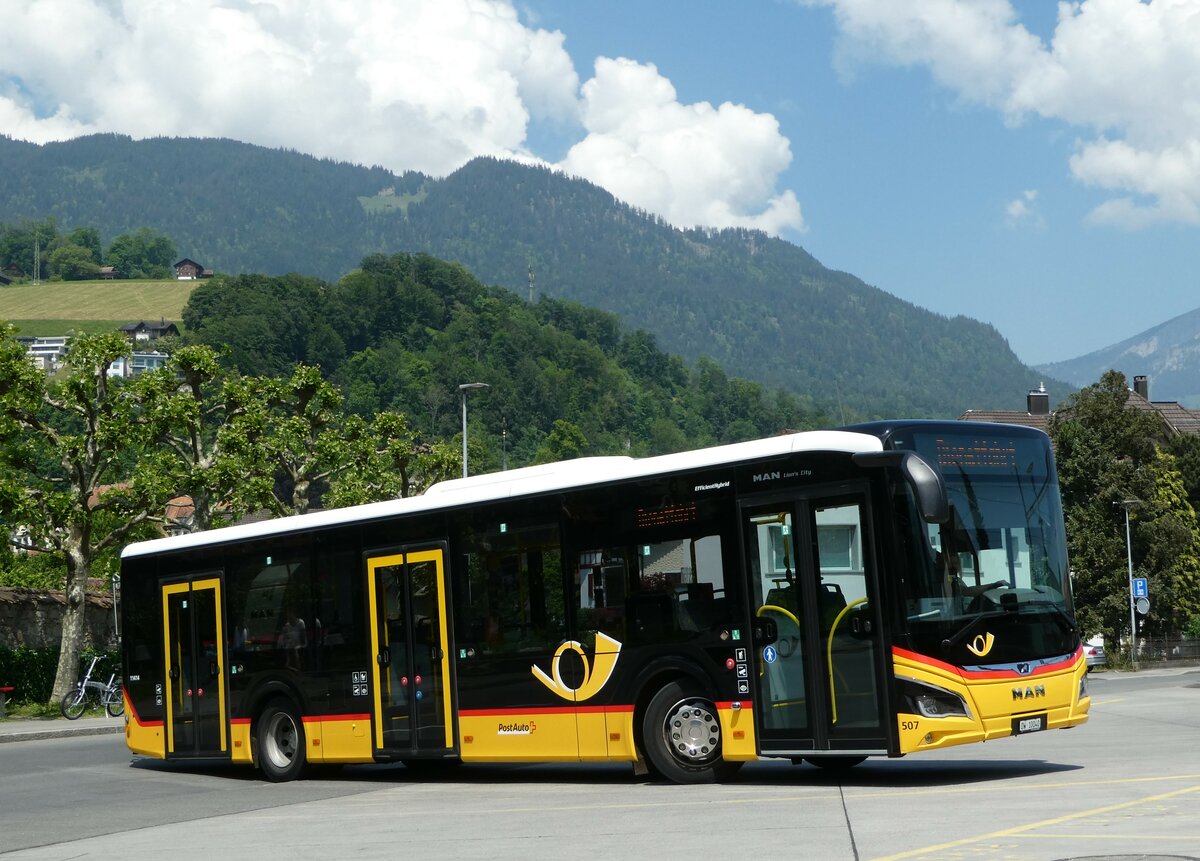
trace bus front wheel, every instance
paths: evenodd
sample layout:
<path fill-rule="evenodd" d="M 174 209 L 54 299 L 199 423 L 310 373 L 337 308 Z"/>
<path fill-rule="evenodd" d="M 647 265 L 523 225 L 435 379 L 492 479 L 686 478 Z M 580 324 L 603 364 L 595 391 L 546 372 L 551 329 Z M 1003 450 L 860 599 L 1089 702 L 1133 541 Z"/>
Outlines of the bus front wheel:
<path fill-rule="evenodd" d="M 302 721 L 291 704 L 278 699 L 268 705 L 257 722 L 255 735 L 258 765 L 266 778 L 273 782 L 286 782 L 300 777 L 305 767 L 305 739 Z"/>
<path fill-rule="evenodd" d="M 642 737 L 646 755 L 652 768 L 665 779 L 678 783 L 708 783 L 726 779 L 736 772 L 741 762 L 725 762 L 722 756 L 720 723 L 716 707 L 711 701 L 683 683 L 674 680 L 660 688 L 648 703 L 643 716 Z"/>

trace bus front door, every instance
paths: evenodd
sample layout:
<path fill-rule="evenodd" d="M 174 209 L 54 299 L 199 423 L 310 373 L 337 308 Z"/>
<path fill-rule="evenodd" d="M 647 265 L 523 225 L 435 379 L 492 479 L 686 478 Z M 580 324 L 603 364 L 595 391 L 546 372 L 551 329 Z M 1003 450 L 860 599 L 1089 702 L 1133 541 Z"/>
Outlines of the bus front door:
<path fill-rule="evenodd" d="M 761 753 L 811 758 L 887 753 L 888 741 L 882 638 L 866 493 L 840 491 L 835 494 L 795 497 L 743 507 L 746 552 L 755 614 L 757 686 L 754 695 Z"/>
<path fill-rule="evenodd" d="M 221 579 L 217 576 L 209 574 L 182 582 L 168 583 L 161 586 L 165 664 L 164 696 L 167 757 L 215 757 L 228 755 L 228 724 L 224 670 L 225 657 L 222 612 Z"/>
<path fill-rule="evenodd" d="M 399 757 L 443 757 L 455 751 L 452 694 L 452 666 L 448 648 L 449 637 L 444 547 L 429 547 L 368 556 L 366 562 L 371 614 L 371 644 L 374 657 L 373 702 L 374 746 L 380 755 Z"/>

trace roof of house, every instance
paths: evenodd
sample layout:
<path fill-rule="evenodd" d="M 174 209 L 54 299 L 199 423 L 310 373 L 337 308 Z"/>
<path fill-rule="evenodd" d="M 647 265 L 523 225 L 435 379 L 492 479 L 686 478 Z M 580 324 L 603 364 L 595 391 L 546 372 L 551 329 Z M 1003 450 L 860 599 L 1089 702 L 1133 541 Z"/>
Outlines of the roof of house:
<path fill-rule="evenodd" d="M 1023 425 L 1046 431 L 1051 414 L 1034 414 L 1018 411 L 980 410 L 968 410 L 959 417 L 963 421 L 986 422 Z"/>
<path fill-rule="evenodd" d="M 126 333 L 134 333 L 139 331 L 156 332 L 169 332 L 175 330 L 177 334 L 178 330 L 173 322 L 163 320 L 159 322 L 147 321 L 142 320 L 135 323 L 126 324 L 119 327 L 119 331 Z"/>
<path fill-rule="evenodd" d="M 1191 410 L 1174 401 L 1151 401 L 1134 389 L 1129 389 L 1126 407 L 1156 414 L 1163 422 L 1169 434 L 1200 435 L 1200 410 Z M 1031 426 L 1045 431 L 1054 410 L 1041 414 L 1018 411 L 978 410 L 968 410 L 959 417 L 962 421 L 990 422 Z"/>

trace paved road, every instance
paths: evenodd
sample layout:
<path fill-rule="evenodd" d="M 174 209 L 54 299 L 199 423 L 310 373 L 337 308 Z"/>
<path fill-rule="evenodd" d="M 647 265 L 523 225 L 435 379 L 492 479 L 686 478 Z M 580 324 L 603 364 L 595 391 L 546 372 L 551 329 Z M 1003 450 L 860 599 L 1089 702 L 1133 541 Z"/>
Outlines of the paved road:
<path fill-rule="evenodd" d="M 731 785 L 684 788 L 636 782 L 625 766 L 471 766 L 434 780 L 418 778 L 400 766 L 346 768 L 337 778 L 271 786 L 246 769 L 227 767 L 189 768 L 130 758 L 119 735 L 73 737 L 0 746 L 0 841 L 19 858 L 45 859 L 161 855 L 186 858 L 380 858 L 419 854 L 425 858 L 703 858 L 721 855 L 764 857 L 778 853 L 792 859 L 933 859 L 1200 858 L 1200 670 L 1093 675 L 1093 717 L 1087 726 L 898 760 L 867 762 L 840 778 L 804 765 L 753 763 Z"/>

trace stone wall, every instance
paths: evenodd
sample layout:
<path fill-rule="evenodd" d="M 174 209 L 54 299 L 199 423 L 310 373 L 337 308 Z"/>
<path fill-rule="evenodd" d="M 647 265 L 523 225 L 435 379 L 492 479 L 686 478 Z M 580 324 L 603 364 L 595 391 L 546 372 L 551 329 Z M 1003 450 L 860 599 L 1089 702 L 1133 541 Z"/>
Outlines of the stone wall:
<path fill-rule="evenodd" d="M 61 640 L 62 618 L 65 606 L 65 594 L 58 591 L 41 591 L 0 586 L 0 646 L 36 648 L 58 647 Z M 112 595 L 100 593 L 89 593 L 87 597 L 86 629 L 83 646 L 101 649 L 115 648 L 117 644 Z"/>

